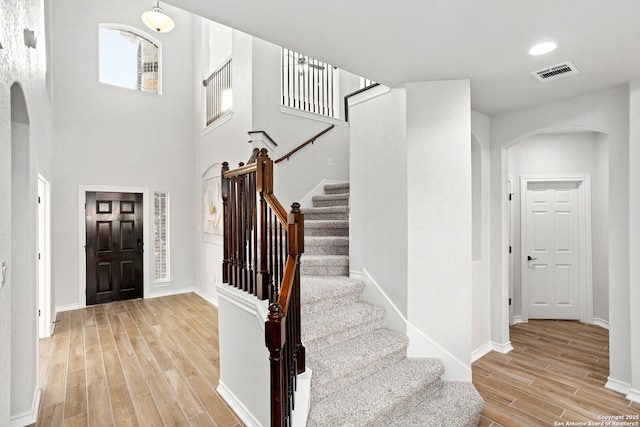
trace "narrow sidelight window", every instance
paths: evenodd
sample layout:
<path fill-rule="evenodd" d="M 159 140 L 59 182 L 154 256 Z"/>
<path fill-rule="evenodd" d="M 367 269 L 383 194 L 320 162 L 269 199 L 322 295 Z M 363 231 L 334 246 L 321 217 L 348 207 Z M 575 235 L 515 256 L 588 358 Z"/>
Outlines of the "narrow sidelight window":
<path fill-rule="evenodd" d="M 155 240 L 154 244 L 155 260 L 154 278 L 156 282 L 170 280 L 169 245 L 169 194 L 166 192 L 154 192 L 154 232 Z"/>

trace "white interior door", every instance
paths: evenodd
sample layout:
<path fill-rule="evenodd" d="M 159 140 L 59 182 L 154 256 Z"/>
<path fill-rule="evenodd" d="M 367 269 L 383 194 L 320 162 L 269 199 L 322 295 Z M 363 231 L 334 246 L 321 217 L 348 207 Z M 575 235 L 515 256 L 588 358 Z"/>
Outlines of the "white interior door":
<path fill-rule="evenodd" d="M 526 215 L 522 252 L 523 260 L 523 279 L 528 298 L 528 319 L 580 319 L 580 239 L 578 189 L 578 182 L 528 182 L 525 197 L 525 211 L 521 214 Z"/>

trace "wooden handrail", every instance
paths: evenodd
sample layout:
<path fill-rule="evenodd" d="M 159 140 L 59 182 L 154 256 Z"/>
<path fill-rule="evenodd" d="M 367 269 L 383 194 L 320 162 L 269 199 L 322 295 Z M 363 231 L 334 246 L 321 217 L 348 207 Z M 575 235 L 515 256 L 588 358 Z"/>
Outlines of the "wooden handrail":
<path fill-rule="evenodd" d="M 280 158 L 274 161 L 276 164 L 286 159 L 288 160 L 292 155 L 303 148 L 307 145 L 314 142 L 318 138 L 326 133 L 335 127 L 333 124 L 328 127 L 322 131 L 307 140 L 294 149 L 289 152 Z"/>
<path fill-rule="evenodd" d="M 273 193 L 273 161 L 268 157 L 266 149 L 262 149 L 257 157 L 252 154 L 250 161 L 255 158 L 255 162 L 248 165 L 241 163 L 237 169 L 229 170 L 228 163 L 222 163 L 222 192 L 224 227 L 223 250 L 223 281 L 235 287 L 254 294 L 261 299 L 270 299 L 269 311 L 265 324 L 265 343 L 269 351 L 271 387 L 271 427 L 290 426 L 297 375 L 305 371 L 305 349 L 301 341 L 300 304 L 300 258 L 304 250 L 304 217 L 297 202 L 288 214 Z"/>
<path fill-rule="evenodd" d="M 345 122 L 349 122 L 349 105 L 348 100 L 352 97 L 380 85 L 379 83 L 374 83 L 348 94 L 344 96 L 344 118 Z"/>

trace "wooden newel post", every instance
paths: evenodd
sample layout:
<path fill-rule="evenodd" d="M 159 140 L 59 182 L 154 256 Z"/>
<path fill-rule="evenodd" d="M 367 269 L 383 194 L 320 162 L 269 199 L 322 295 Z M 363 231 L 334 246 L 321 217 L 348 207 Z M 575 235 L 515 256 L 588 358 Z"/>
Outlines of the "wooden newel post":
<path fill-rule="evenodd" d="M 225 172 L 229 171 L 229 166 L 228 162 L 223 162 L 221 172 L 221 193 L 223 204 L 223 257 L 222 270 L 223 283 L 229 283 L 229 241 L 230 229 L 228 199 L 229 201 L 229 179 L 225 177 Z"/>
<path fill-rule="evenodd" d="M 257 158 L 256 182 L 257 186 L 256 188 L 259 193 L 259 222 L 260 220 L 259 231 L 260 235 L 259 240 L 260 244 L 259 257 L 259 262 L 256 287 L 256 296 L 262 300 L 269 298 L 270 293 L 269 287 L 271 279 L 268 265 L 267 254 L 267 203 L 264 196 L 269 186 L 269 180 L 273 180 L 273 176 L 268 174 L 267 162 L 270 160 L 267 154 L 267 150 L 263 148 Z"/>
<path fill-rule="evenodd" d="M 284 371 L 284 361 L 283 354 L 284 340 L 286 335 L 285 330 L 285 325 L 282 321 L 283 316 L 280 305 L 276 303 L 272 303 L 269 307 L 269 312 L 265 327 L 265 335 L 266 345 L 269 351 L 270 367 L 271 395 L 270 399 L 271 405 L 271 427 L 278 427 L 284 426 L 285 407 L 283 399 Z"/>
<path fill-rule="evenodd" d="M 297 262 L 293 291 L 291 297 L 291 304 L 293 308 L 291 311 L 293 319 L 291 319 L 296 326 L 294 330 L 295 345 L 293 347 L 295 352 L 297 373 L 305 373 L 306 365 L 305 349 L 302 343 L 301 336 L 301 318 L 300 314 L 301 310 L 300 293 L 300 257 L 304 250 L 304 216 L 301 212 L 299 203 L 296 202 L 291 205 L 291 211 L 288 216 L 289 232 L 289 255 L 296 257 L 296 264 Z"/>

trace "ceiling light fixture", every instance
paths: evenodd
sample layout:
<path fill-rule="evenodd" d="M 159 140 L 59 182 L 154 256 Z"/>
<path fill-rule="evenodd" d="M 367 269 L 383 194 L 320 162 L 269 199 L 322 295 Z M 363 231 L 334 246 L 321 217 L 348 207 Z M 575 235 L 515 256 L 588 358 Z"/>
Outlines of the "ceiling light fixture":
<path fill-rule="evenodd" d="M 529 50 L 529 54 L 535 56 L 542 55 L 550 52 L 556 49 L 557 48 L 557 44 L 553 42 L 543 42 L 545 43 L 541 43 L 534 46 Z"/>
<path fill-rule="evenodd" d="M 159 0 L 157 0 L 156 6 L 152 8 L 152 10 L 142 13 L 141 18 L 145 25 L 153 30 L 163 33 L 171 31 L 175 27 L 175 23 L 169 16 L 164 13 L 163 9 L 159 7 Z"/>

